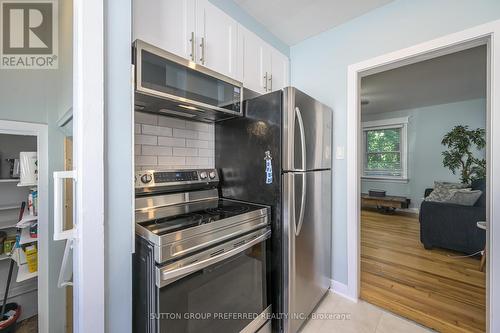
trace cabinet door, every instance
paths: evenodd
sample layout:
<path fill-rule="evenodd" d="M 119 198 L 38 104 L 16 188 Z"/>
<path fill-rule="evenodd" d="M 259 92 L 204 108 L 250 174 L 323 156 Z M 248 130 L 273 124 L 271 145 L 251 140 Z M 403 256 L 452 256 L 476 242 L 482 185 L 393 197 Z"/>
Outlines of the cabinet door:
<path fill-rule="evenodd" d="M 272 75 L 270 85 L 269 87 L 271 91 L 279 90 L 289 85 L 289 74 L 288 76 L 289 68 L 289 59 L 284 55 L 275 49 L 272 49 Z"/>
<path fill-rule="evenodd" d="M 139 39 L 158 47 L 188 59 L 195 59 L 195 54 L 193 54 L 196 45 L 190 41 L 195 32 L 195 0 L 133 0 L 133 40 Z"/>
<path fill-rule="evenodd" d="M 243 57 L 243 69 L 242 73 L 244 86 L 249 89 L 261 94 L 266 93 L 266 72 L 270 66 L 270 61 L 266 61 L 268 53 L 264 48 L 265 44 L 258 36 L 246 29 L 240 26 L 239 29 L 241 41 L 240 44 L 244 50 L 242 51 Z"/>
<path fill-rule="evenodd" d="M 233 78 L 237 78 L 237 33 L 238 25 L 232 18 L 206 0 L 197 0 L 196 4 L 197 22 L 196 27 L 197 33 L 198 47 L 197 62 L 213 70 Z"/>

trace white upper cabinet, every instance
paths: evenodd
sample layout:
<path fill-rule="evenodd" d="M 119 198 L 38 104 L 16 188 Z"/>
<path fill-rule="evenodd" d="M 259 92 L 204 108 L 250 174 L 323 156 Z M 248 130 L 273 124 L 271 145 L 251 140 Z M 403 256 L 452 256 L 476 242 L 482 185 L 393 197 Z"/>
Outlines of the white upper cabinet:
<path fill-rule="evenodd" d="M 185 58 L 193 60 L 196 55 L 192 53 L 196 48 L 196 40 L 191 40 L 195 34 L 195 0 L 133 0 L 133 40 L 140 39 L 155 46 L 168 51 Z"/>
<path fill-rule="evenodd" d="M 269 88 L 272 92 L 273 91 L 281 89 L 290 85 L 289 80 L 289 61 L 288 57 L 284 55 L 275 49 L 273 47 L 271 54 L 271 63 L 272 61 L 271 70 L 271 82 Z"/>
<path fill-rule="evenodd" d="M 239 46 L 242 50 L 242 66 L 241 78 L 245 87 L 261 94 L 281 89 L 289 85 L 288 81 L 289 61 L 287 57 L 265 42 L 252 32 L 240 26 L 239 29 Z"/>
<path fill-rule="evenodd" d="M 232 18 L 206 0 L 197 0 L 196 5 L 196 32 L 198 43 L 197 62 L 213 70 L 233 78 L 237 77 L 237 37 L 238 25 Z"/>
<path fill-rule="evenodd" d="M 241 26 L 233 19 L 207 0 L 133 0 L 133 40 L 140 39 L 155 46 L 205 66 L 217 72 L 243 82 L 245 87 L 261 94 L 280 89 L 288 85 L 289 61 L 287 57 L 265 42 L 255 34 Z"/>
<path fill-rule="evenodd" d="M 239 44 L 242 49 L 242 58 L 240 55 L 240 61 L 242 61 L 241 67 L 243 68 L 242 75 L 242 80 L 245 87 L 259 93 L 266 93 L 265 86 L 266 82 L 265 79 L 264 56 L 264 49 L 262 41 L 254 34 L 242 27 L 239 28 L 239 37 L 240 41 Z"/>

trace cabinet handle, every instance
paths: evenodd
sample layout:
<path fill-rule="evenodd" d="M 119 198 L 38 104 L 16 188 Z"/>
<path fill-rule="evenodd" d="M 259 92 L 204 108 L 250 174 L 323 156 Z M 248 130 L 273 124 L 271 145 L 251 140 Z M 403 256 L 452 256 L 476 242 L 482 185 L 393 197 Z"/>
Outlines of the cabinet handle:
<path fill-rule="evenodd" d="M 200 61 L 204 66 L 205 64 L 205 39 L 203 36 L 201 39 L 201 44 L 200 44 L 202 55 L 201 53 Z"/>
<path fill-rule="evenodd" d="M 270 86 L 269 91 L 272 91 L 272 86 L 273 80 L 272 73 L 269 77 Z"/>
<path fill-rule="evenodd" d="M 268 79 L 268 74 L 266 71 L 264 78 L 265 81 L 264 88 L 267 93 L 268 90 L 268 83 L 267 85 Z"/>
<path fill-rule="evenodd" d="M 189 41 L 190 41 L 191 45 L 191 52 L 190 56 L 192 61 L 195 61 L 195 33 L 193 32 L 191 32 L 191 37 Z"/>

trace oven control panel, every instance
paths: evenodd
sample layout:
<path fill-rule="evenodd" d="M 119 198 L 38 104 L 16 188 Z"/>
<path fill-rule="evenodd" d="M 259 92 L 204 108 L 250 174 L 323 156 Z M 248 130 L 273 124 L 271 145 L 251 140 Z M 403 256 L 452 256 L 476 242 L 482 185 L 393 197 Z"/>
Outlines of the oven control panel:
<path fill-rule="evenodd" d="M 181 187 L 185 185 L 216 183 L 220 180 L 216 169 L 201 169 L 199 170 L 168 170 L 164 171 L 152 170 L 137 171 L 135 175 L 135 189 L 157 187 L 167 187 L 172 186 Z"/>

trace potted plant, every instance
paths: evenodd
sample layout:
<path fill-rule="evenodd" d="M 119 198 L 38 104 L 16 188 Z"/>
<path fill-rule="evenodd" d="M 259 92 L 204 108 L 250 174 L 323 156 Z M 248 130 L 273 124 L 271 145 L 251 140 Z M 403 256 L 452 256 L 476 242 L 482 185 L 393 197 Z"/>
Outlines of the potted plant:
<path fill-rule="evenodd" d="M 461 182 L 465 184 L 471 184 L 472 181 L 479 179 L 484 179 L 486 175 L 486 160 L 483 158 L 479 158 L 473 153 L 472 149 L 481 150 L 486 147 L 485 129 L 479 128 L 473 130 L 466 126 L 456 126 L 444 136 L 441 143 L 449 149 L 442 152 L 443 158 L 443 166 L 449 168 L 453 174 L 460 173 Z"/>

